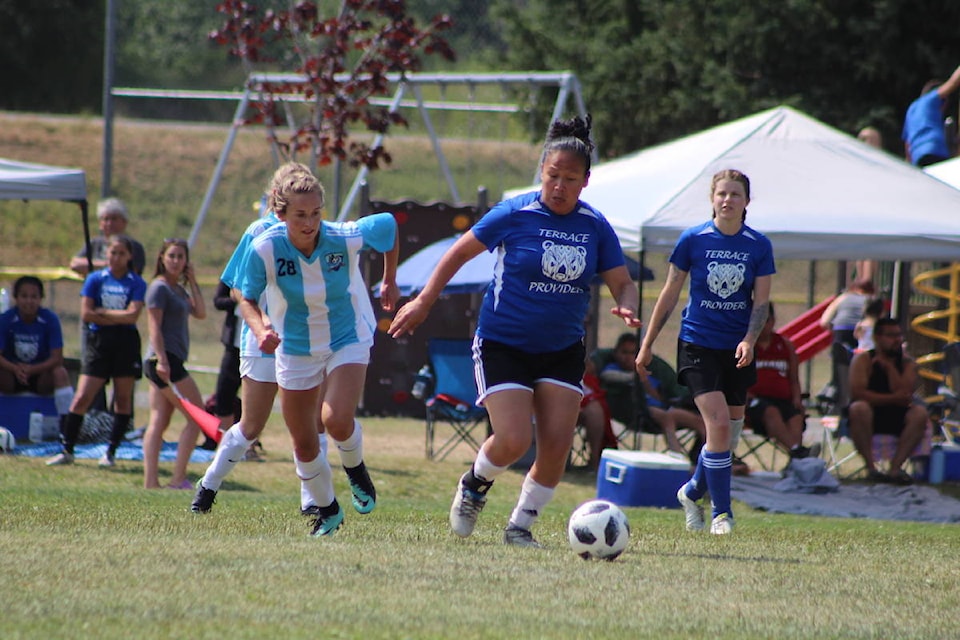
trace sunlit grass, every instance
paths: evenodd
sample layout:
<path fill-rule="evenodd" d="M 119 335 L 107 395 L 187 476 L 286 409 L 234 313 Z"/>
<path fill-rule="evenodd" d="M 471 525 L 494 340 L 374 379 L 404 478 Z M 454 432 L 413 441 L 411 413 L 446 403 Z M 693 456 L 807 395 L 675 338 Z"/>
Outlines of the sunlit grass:
<path fill-rule="evenodd" d="M 191 492 L 141 490 L 141 463 L 121 461 L 115 471 L 98 470 L 95 461 L 82 461 L 73 467 L 49 469 L 38 459 L 0 458 L 0 592 L 3 638 L 236 637 L 333 638 L 693 638 L 941 638 L 960 603 L 955 587 L 956 526 L 772 515 L 736 505 L 737 531 L 724 540 L 684 532 L 679 510 L 627 508 L 633 531 L 628 551 L 614 563 L 583 562 L 566 547 L 565 520 L 575 506 L 595 493 L 593 476 L 569 473 L 534 531 L 548 549 L 539 552 L 505 547 L 499 542 L 523 476 L 513 470 L 497 481 L 474 536 L 462 541 L 448 532 L 447 511 L 457 478 L 471 458 L 468 450 L 456 449 L 448 462 L 429 462 L 422 458 L 422 423 L 413 420 L 365 419 L 367 458 L 381 498 L 375 513 L 361 517 L 348 508 L 346 526 L 332 539 L 310 539 L 308 519 L 301 518 L 288 441 L 275 415 L 265 437 L 268 462 L 241 464 L 222 489 L 212 514 L 196 517 L 188 511 Z M 348 488 L 333 455 L 337 491 L 346 506 Z M 202 465 L 191 466 L 192 478 L 202 473 Z"/>

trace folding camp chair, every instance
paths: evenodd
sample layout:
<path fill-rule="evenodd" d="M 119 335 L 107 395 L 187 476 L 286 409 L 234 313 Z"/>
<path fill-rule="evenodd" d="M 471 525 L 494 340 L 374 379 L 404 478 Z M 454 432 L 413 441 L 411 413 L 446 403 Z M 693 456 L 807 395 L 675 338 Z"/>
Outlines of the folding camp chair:
<path fill-rule="evenodd" d="M 460 443 L 465 443 L 477 451 L 490 430 L 489 418 L 485 409 L 475 405 L 477 394 L 474 379 L 474 364 L 472 356 L 472 341 L 468 339 L 429 339 L 428 350 L 435 386 L 433 394 L 426 402 L 426 455 L 427 459 L 442 460 Z M 448 425 L 454 430 L 438 448 L 434 446 L 440 424 Z M 480 434 L 477 429 L 483 424 L 486 428 L 486 433 Z"/>
<path fill-rule="evenodd" d="M 751 413 L 747 411 L 746 420 L 737 449 L 734 454 L 749 465 L 751 458 L 763 471 L 778 471 L 785 467 L 790 461 L 790 452 L 786 447 L 774 438 L 766 434 L 765 428 L 758 430 L 751 424 L 750 417 Z M 809 399 L 809 394 L 803 393 L 802 397 L 805 406 Z M 808 416 L 804 412 L 804 424 Z"/>

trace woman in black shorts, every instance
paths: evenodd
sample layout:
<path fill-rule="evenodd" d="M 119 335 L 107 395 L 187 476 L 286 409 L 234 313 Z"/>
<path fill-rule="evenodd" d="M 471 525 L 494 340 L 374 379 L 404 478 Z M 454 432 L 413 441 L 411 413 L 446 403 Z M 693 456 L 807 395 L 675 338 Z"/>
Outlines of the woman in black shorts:
<path fill-rule="evenodd" d="M 189 247 L 184 239 L 168 239 L 163 242 L 157 259 L 155 278 L 150 284 L 146 296 L 148 317 L 149 341 L 145 362 L 145 374 L 152 384 L 150 390 L 150 418 L 144 438 L 144 488 L 159 488 L 158 471 L 159 457 L 163 433 L 169 425 L 174 409 L 180 406 L 171 384 L 188 400 L 198 406 L 204 405 L 199 389 L 184 367 L 189 351 L 188 320 L 190 316 L 200 319 L 206 318 L 205 304 L 189 260 Z M 186 469 L 200 433 L 199 426 L 184 412 L 188 422 L 179 439 L 174 473 L 168 488 L 176 489 L 191 489 L 192 485 L 186 478 Z"/>
<path fill-rule="evenodd" d="M 144 304 L 146 282 L 132 270 L 133 243 L 127 236 L 117 235 L 108 239 L 108 267 L 89 274 L 81 291 L 81 319 L 86 325 L 88 336 L 77 388 L 69 411 L 61 425 L 62 452 L 47 461 L 48 466 L 72 464 L 74 460 L 74 448 L 78 438 L 84 415 L 108 379 L 113 379 L 115 395 L 114 417 L 110 443 L 100 462 L 100 466 L 114 467 L 114 455 L 129 424 L 132 408 L 134 381 L 142 376 L 140 355 L 141 343 L 136 324 Z"/>

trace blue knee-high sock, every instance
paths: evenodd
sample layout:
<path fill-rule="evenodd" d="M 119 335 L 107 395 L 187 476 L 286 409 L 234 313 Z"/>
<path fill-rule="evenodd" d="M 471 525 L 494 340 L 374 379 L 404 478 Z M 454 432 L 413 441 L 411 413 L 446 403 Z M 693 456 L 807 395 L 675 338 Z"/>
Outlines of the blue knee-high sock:
<path fill-rule="evenodd" d="M 708 484 L 704 469 L 703 457 L 706 451 L 702 449 L 698 457 L 694 472 L 691 478 L 686 485 L 686 493 L 689 498 L 696 501 L 703 497 L 708 488 Z"/>
<path fill-rule="evenodd" d="M 714 517 L 722 513 L 726 513 L 732 517 L 731 502 L 732 457 L 730 451 L 718 452 L 703 451 L 702 457 L 705 474 L 710 491 Z"/>

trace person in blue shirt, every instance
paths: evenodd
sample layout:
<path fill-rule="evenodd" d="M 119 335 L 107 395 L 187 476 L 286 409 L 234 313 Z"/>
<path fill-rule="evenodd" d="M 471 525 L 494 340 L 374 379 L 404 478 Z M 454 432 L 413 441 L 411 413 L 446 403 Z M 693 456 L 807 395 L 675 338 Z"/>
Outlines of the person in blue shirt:
<path fill-rule="evenodd" d="M 523 483 L 520 497 L 504 531 L 504 543 L 539 548 L 530 530 L 558 486 L 571 448 L 582 393 L 581 382 L 585 366 L 584 325 L 593 277 L 599 273 L 616 301 L 611 311 L 633 329 L 642 325 L 637 317 L 638 293 L 625 267 L 621 247 L 607 219 L 578 197 L 589 181 L 592 146 L 589 117 L 553 121 L 540 160 L 541 190 L 500 202 L 456 241 L 441 259 L 422 292 L 399 309 L 388 331 L 395 338 L 414 331 L 425 319 L 447 282 L 465 263 L 485 250 L 498 255 L 492 281 L 483 299 L 473 348 L 479 404 L 487 408 L 493 433 L 483 444 L 470 470 L 461 477 L 450 511 L 451 529 L 462 538 L 471 535 L 494 480 L 528 451 L 536 431 L 536 459 Z"/>
<path fill-rule="evenodd" d="M 731 533 L 734 525 L 730 494 L 732 456 L 744 421 L 747 390 L 756 380 L 754 347 L 767 318 L 772 276 L 775 270 L 771 243 L 765 236 L 745 225 L 746 208 L 750 200 L 750 181 L 741 171 L 729 169 L 714 174 L 711 184 L 712 219 L 682 232 L 670 257 L 666 281 L 653 310 L 636 362 L 637 371 L 646 370 L 652 361 L 654 343 L 678 302 L 684 282 L 690 276 L 688 302 L 683 312 L 678 343 L 677 369 L 680 380 L 690 391 L 706 426 L 706 443 L 700 454 L 692 479 L 678 489 L 678 500 L 685 511 L 686 529 L 698 531 L 705 528 L 703 508 L 698 502 L 709 488 L 713 509 L 710 532 L 719 536 Z"/>
<path fill-rule="evenodd" d="M 67 415 L 74 394 L 63 361 L 63 340 L 60 320 L 54 312 L 42 306 L 44 292 L 42 280 L 34 276 L 22 276 L 15 281 L 13 288 L 14 307 L 0 315 L 0 393 L 10 394 L 26 391 L 43 395 L 53 394 L 55 405 L 60 416 Z"/>
<path fill-rule="evenodd" d="M 376 323 L 370 299 L 359 269 L 359 254 L 366 247 L 384 253 L 384 274 L 380 303 L 390 311 L 400 295 L 396 286 L 396 270 L 399 248 L 396 222 L 391 213 L 369 215 L 355 222 L 334 223 L 321 220 L 325 194 L 319 181 L 309 172 L 293 172 L 273 188 L 272 208 L 281 222 L 267 229 L 253 241 L 243 260 L 240 310 L 262 353 L 276 354 L 276 382 L 281 391 L 281 411 L 293 441 L 297 474 L 301 481 L 301 511 L 315 516 L 312 536 L 331 536 L 345 519 L 335 496 L 330 465 L 320 449 L 317 426 L 318 417 L 337 446 L 351 485 L 355 510 L 364 513 L 371 511 L 376 502 L 376 492 L 363 461 L 362 430 L 354 415 L 363 389 Z M 259 300 L 265 292 L 267 317 L 262 313 Z"/>
<path fill-rule="evenodd" d="M 108 267 L 88 274 L 81 290 L 81 317 L 88 335 L 83 355 L 78 385 L 69 412 L 61 424 L 62 452 L 47 461 L 47 465 L 65 465 L 74 463 L 74 449 L 85 414 L 108 379 L 112 379 L 115 390 L 115 409 L 110 441 L 101 463 L 112 459 L 129 425 L 133 407 L 133 388 L 135 380 L 142 378 L 141 343 L 136 324 L 144 305 L 146 283 L 133 269 L 133 243 L 128 237 L 119 235 L 110 237 L 107 253 Z"/>
<path fill-rule="evenodd" d="M 905 147 L 905 159 L 918 167 L 924 167 L 950 158 L 952 143 L 948 141 L 944 121 L 947 99 L 960 88 L 960 67 L 957 67 L 947 81 L 931 80 L 925 84 L 919 97 L 910 104 L 906 113 L 902 134 Z"/>

